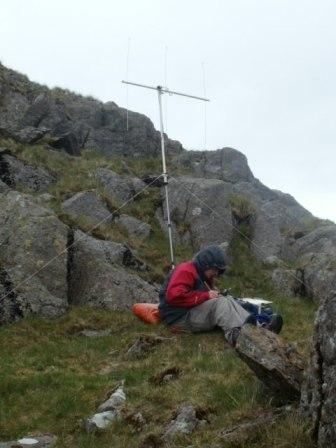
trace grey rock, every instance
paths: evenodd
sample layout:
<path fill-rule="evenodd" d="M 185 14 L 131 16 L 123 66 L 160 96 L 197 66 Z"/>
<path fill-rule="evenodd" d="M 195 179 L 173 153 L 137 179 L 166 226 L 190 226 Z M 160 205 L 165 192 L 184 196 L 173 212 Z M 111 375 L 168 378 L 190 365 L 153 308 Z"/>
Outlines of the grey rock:
<path fill-rule="evenodd" d="M 132 157 L 155 156 L 160 153 L 160 133 L 156 131 L 151 121 L 143 115 L 120 108 L 114 102 L 103 103 L 93 98 L 81 96 L 58 88 L 50 90 L 46 87 L 32 82 L 25 76 L 0 65 L 1 89 L 1 97 L 0 112 L 1 120 L 0 127 L 5 130 L 12 129 L 19 131 L 28 127 L 37 129 L 42 128 L 50 129 L 50 133 L 54 140 L 51 144 L 58 150 L 64 150 L 76 156 L 84 148 L 89 149 L 93 148 L 108 155 L 123 155 L 132 154 Z M 182 145 L 178 142 L 169 139 L 165 136 L 167 152 L 174 155 L 182 152 Z M 128 129 L 126 132 L 126 115 L 128 115 Z"/>
<path fill-rule="evenodd" d="M 280 259 L 277 256 L 273 255 L 272 256 L 266 257 L 264 261 L 265 264 L 269 266 L 280 266 L 282 263 Z"/>
<path fill-rule="evenodd" d="M 6 323 L 9 314 L 11 320 L 33 313 L 46 317 L 58 316 L 64 313 L 67 307 L 67 248 L 68 228 L 58 220 L 52 211 L 38 206 L 30 195 L 23 195 L 15 191 L 11 190 L 4 194 L 0 195 L 0 235 L 1 257 L 1 283 L 6 292 L 6 297 L 1 305 L 1 323 Z"/>
<path fill-rule="evenodd" d="M 55 444 L 57 440 L 56 436 L 49 434 L 44 435 L 30 436 L 23 437 L 19 439 L 9 442 L 0 442 L 0 448 L 24 448 L 28 447 L 41 448 L 52 448 Z"/>
<path fill-rule="evenodd" d="M 133 178 L 125 177 L 121 176 L 113 171 L 105 168 L 98 168 L 93 174 L 101 183 L 103 185 L 105 193 L 109 200 L 117 206 L 131 200 L 133 196 L 140 193 L 146 186 L 144 182 L 137 178 Z"/>
<path fill-rule="evenodd" d="M 169 186 L 169 197 L 171 216 L 173 227 L 172 229 L 175 240 L 190 244 L 195 251 L 209 244 L 220 244 L 224 241 L 230 241 L 232 233 L 232 218 L 230 209 L 228 205 L 232 189 L 231 185 L 222 181 L 214 179 L 198 179 L 187 176 L 177 177 L 177 181 L 170 181 Z M 166 220 L 166 205 L 164 200 L 162 207 L 162 212 L 158 211 L 156 215 L 160 222 L 162 229 L 166 231 L 167 228 L 164 221 Z M 162 196 L 164 199 L 164 193 L 162 190 Z"/>
<path fill-rule="evenodd" d="M 276 288 L 282 295 L 287 297 L 300 296 L 305 292 L 305 287 L 303 275 L 301 271 L 293 269 L 288 269 L 278 268 L 273 271 L 271 275 L 271 279 Z"/>
<path fill-rule="evenodd" d="M 238 355 L 251 369 L 262 382 L 273 392 L 285 400 L 294 400 L 300 397 L 301 386 L 303 378 L 304 364 L 303 360 L 294 348 L 277 335 L 259 327 L 254 327 L 250 325 L 243 326 L 235 348 Z"/>
<path fill-rule="evenodd" d="M 107 428 L 113 420 L 117 419 L 120 415 L 120 409 L 124 404 L 126 400 L 126 396 L 123 389 L 124 381 L 122 381 L 122 385 L 117 388 L 109 398 L 109 399 L 99 406 L 98 412 L 85 421 L 85 428 L 87 432 L 92 432 L 98 429 L 103 430 Z"/>
<path fill-rule="evenodd" d="M 204 421 L 197 418 L 195 408 L 191 405 L 185 404 L 181 406 L 181 407 L 176 418 L 169 424 L 162 438 L 167 442 L 172 440 L 177 434 L 190 434 L 194 431 L 201 425 L 208 422 Z"/>
<path fill-rule="evenodd" d="M 147 223 L 130 216 L 123 214 L 121 214 L 115 221 L 122 229 L 126 230 L 129 235 L 134 236 L 140 238 L 147 238 L 151 231 L 151 226 Z"/>
<path fill-rule="evenodd" d="M 129 309 L 134 302 L 158 302 L 158 293 L 156 288 L 140 278 L 134 271 L 143 269 L 143 265 L 136 258 L 127 247 L 113 242 L 96 240 L 78 231 L 74 234 L 74 242 L 71 260 L 71 274 L 69 278 L 69 296 L 72 303 L 76 304 L 113 309 Z M 126 267 L 133 268 L 133 271 L 126 269 Z"/>
<path fill-rule="evenodd" d="M 93 432 L 97 430 L 103 430 L 107 428 L 111 423 L 113 421 L 118 417 L 118 415 L 117 411 L 113 410 L 111 411 L 106 411 L 94 414 L 93 416 L 86 420 L 85 424 L 85 428 L 87 433 Z"/>
<path fill-rule="evenodd" d="M 312 353 L 301 395 L 301 411 L 304 418 L 308 420 L 312 428 L 312 434 L 319 448 L 327 448 L 335 446 L 336 442 L 336 426 L 335 419 L 336 397 L 336 346 L 335 342 L 336 332 L 335 322 L 336 316 L 336 291 L 332 291 L 329 295 L 321 304 L 316 315 L 314 336 L 312 347 Z"/>
<path fill-rule="evenodd" d="M 53 141 L 49 143 L 51 147 L 57 150 L 62 150 L 69 154 L 70 155 L 75 156 L 79 156 L 82 148 L 80 142 L 76 133 L 72 131 L 70 131 L 60 135 L 59 137 L 53 139 Z"/>
<path fill-rule="evenodd" d="M 20 186 L 36 191 L 41 191 L 45 190 L 56 181 L 56 177 L 41 168 L 31 166 L 24 163 L 20 160 L 3 151 L 0 154 L 0 176 L 1 180 L 11 187 Z"/>
<path fill-rule="evenodd" d="M 8 185 L 1 180 L 0 181 L 0 194 L 3 193 L 7 192 L 9 189 Z"/>
<path fill-rule="evenodd" d="M 89 223 L 95 226 L 99 226 L 104 227 L 112 224 L 113 216 L 106 206 L 104 202 L 96 191 L 82 191 L 62 203 L 62 209 L 75 220 L 78 219 L 85 219 Z"/>
<path fill-rule="evenodd" d="M 287 238 L 292 234 L 299 231 L 305 232 L 310 219 L 313 218 L 311 214 L 298 204 L 292 206 L 284 205 L 280 200 L 265 201 L 256 209 L 255 220 L 252 225 L 253 233 L 253 249 L 257 257 L 264 260 L 271 256 L 275 256 L 282 258 Z"/>
<path fill-rule="evenodd" d="M 321 227 L 298 239 L 293 246 L 293 251 L 297 258 L 297 262 L 303 272 L 306 291 L 307 295 L 311 296 L 315 301 L 321 303 L 325 298 L 329 296 L 332 291 L 336 289 L 336 225 L 330 225 Z"/>
<path fill-rule="evenodd" d="M 253 175 L 248 165 L 247 160 L 245 155 L 235 149 L 226 147 L 215 151 L 185 151 L 177 158 L 177 164 L 190 170 L 197 177 L 202 177 L 222 180 L 226 182 L 235 183 L 239 181 L 246 181 L 248 182 L 253 180 Z"/>
<path fill-rule="evenodd" d="M 99 406 L 98 411 L 101 412 L 116 410 L 120 409 L 124 404 L 126 400 L 126 396 L 123 389 L 123 385 L 122 385 L 116 389 L 111 395 L 108 400 L 107 400 Z"/>
<path fill-rule="evenodd" d="M 45 128 L 43 127 L 39 128 L 31 126 L 27 126 L 17 131 L 13 131 L 11 137 L 20 142 L 23 143 L 33 144 L 37 142 L 50 132 L 49 128 Z"/>
<path fill-rule="evenodd" d="M 48 203 L 51 201 L 55 200 L 56 198 L 55 196 L 49 193 L 43 193 L 35 197 L 35 201 L 39 204 L 43 205 Z"/>

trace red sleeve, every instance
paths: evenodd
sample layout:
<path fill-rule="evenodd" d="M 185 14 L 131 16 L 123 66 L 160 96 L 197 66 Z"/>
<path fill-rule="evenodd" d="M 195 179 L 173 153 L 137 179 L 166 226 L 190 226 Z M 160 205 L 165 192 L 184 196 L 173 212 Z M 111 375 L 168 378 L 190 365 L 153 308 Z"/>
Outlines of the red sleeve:
<path fill-rule="evenodd" d="M 197 291 L 193 290 L 194 285 L 198 275 L 191 270 L 187 268 L 177 267 L 168 285 L 166 293 L 166 297 L 167 301 L 170 305 L 178 307 L 191 308 L 195 306 L 200 304 L 209 299 L 209 291 Z"/>

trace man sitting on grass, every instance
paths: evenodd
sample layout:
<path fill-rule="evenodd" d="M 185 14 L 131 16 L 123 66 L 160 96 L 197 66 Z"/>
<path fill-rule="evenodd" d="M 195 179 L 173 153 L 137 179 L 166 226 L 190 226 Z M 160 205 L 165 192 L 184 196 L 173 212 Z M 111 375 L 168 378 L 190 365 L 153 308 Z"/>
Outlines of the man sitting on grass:
<path fill-rule="evenodd" d="M 224 252 L 217 246 L 209 246 L 198 253 L 193 260 L 179 264 L 167 277 L 160 291 L 160 301 L 159 308 L 161 320 L 168 325 L 173 326 L 183 331 L 199 332 L 212 330 L 217 327 L 222 329 L 227 340 L 233 347 L 239 335 L 241 327 L 246 323 L 256 324 L 256 318 L 246 310 L 231 296 L 221 296 L 219 292 L 214 289 L 214 279 L 225 272 L 226 266 Z M 265 327 L 270 330 L 279 333 L 282 326 L 282 317 L 274 314 Z"/>

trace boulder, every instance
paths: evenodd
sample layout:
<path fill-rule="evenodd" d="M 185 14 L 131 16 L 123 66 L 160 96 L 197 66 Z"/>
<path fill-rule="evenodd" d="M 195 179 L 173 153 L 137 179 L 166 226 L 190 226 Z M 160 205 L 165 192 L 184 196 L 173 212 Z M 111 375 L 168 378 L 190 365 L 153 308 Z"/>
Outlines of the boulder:
<path fill-rule="evenodd" d="M 254 178 L 247 162 L 246 156 L 237 150 L 229 147 L 227 147 L 214 151 L 185 151 L 178 157 L 175 163 L 183 168 L 190 170 L 195 177 L 202 177 L 222 180 L 226 182 L 235 183 L 239 181 L 252 181 Z"/>
<path fill-rule="evenodd" d="M 4 150 L 0 154 L 0 179 L 8 185 L 13 188 L 17 186 L 26 188 L 35 191 L 42 191 L 47 189 L 51 185 L 56 182 L 56 177 L 41 168 L 31 166 L 24 163 L 20 160 L 12 156 Z"/>
<path fill-rule="evenodd" d="M 288 297 L 300 296 L 304 295 L 305 291 L 305 286 L 302 272 L 298 270 L 292 269 L 284 269 L 279 267 L 274 270 L 271 275 L 271 279 L 277 290 L 282 295 Z"/>
<path fill-rule="evenodd" d="M 332 291 L 329 295 L 321 304 L 316 315 L 311 359 L 308 367 L 304 384 L 302 389 L 301 402 L 301 410 L 303 415 L 311 424 L 313 437 L 316 441 L 319 448 L 328 448 L 336 445 L 336 424 L 335 420 L 336 398 L 336 329 L 335 325 L 336 313 L 336 291 Z"/>
<path fill-rule="evenodd" d="M 0 223 L 1 269 L 0 282 L 5 293 L 0 306 L 1 310 L 1 324 L 32 313 L 47 317 L 59 316 L 65 312 L 67 307 L 67 247 L 68 229 L 55 215 L 52 211 L 38 206 L 30 196 L 21 194 L 10 189 L 6 194 L 0 194 Z"/>
<path fill-rule="evenodd" d="M 301 386 L 303 378 L 304 363 L 302 358 L 293 347 L 277 335 L 269 331 L 262 328 L 249 325 L 243 326 L 235 348 L 238 355 L 251 369 L 262 382 L 273 392 L 285 400 L 297 400 L 300 396 Z"/>
<path fill-rule="evenodd" d="M 147 238 L 151 231 L 151 226 L 147 223 L 130 216 L 122 214 L 114 221 L 118 224 L 118 226 L 125 230 L 130 236 L 134 236 L 138 238 Z"/>
<path fill-rule="evenodd" d="M 73 131 L 69 131 L 64 133 L 59 136 L 54 138 L 50 143 L 51 148 L 58 150 L 62 150 L 70 155 L 75 156 L 80 156 L 82 147 L 79 139 L 77 134 Z"/>
<path fill-rule="evenodd" d="M 69 300 L 74 304 L 113 309 L 129 309 L 135 302 L 147 302 L 156 303 L 158 299 L 158 292 L 155 287 L 140 278 L 135 272 L 146 268 L 132 253 L 126 246 L 108 241 L 97 240 L 77 230 L 74 235 L 71 260 L 71 273 L 69 277 Z"/>
<path fill-rule="evenodd" d="M 282 200 L 277 199 L 263 202 L 257 206 L 255 214 L 255 219 L 252 223 L 252 229 L 253 249 L 255 254 L 259 259 L 264 260 L 272 256 L 276 256 L 282 258 L 284 254 L 287 239 L 293 234 L 297 232 L 305 233 L 312 217 L 310 213 L 298 204 L 294 205 L 284 204 Z"/>
<path fill-rule="evenodd" d="M 303 237 L 298 239 L 293 246 L 293 250 L 297 258 L 297 263 L 303 272 L 306 291 L 307 295 L 311 296 L 316 302 L 320 303 L 336 289 L 336 225 L 330 225 L 318 228 Z"/>
<path fill-rule="evenodd" d="M 198 179 L 187 176 L 182 176 L 175 179 L 171 179 L 169 183 L 169 201 L 174 239 L 191 245 L 194 251 L 210 244 L 220 244 L 224 241 L 230 241 L 232 233 L 232 218 L 229 203 L 230 196 L 232 189 L 231 185 L 220 180 L 212 179 Z M 156 215 L 160 223 L 163 230 L 168 231 L 165 222 L 166 218 L 166 204 L 163 188 L 162 195 L 164 201 L 162 206 L 162 210 L 158 210 Z"/>
<path fill-rule="evenodd" d="M 104 202 L 96 191 L 83 191 L 76 194 L 62 203 L 62 209 L 73 219 L 84 219 L 92 225 L 105 227 L 103 226 L 111 225 L 113 221 L 113 215 L 108 209 Z"/>
<path fill-rule="evenodd" d="M 93 174 L 100 182 L 103 185 L 105 194 L 110 201 L 117 206 L 131 200 L 133 196 L 141 191 L 141 190 L 147 186 L 144 182 L 137 178 L 129 178 L 121 176 L 111 170 L 104 168 L 98 168 Z"/>

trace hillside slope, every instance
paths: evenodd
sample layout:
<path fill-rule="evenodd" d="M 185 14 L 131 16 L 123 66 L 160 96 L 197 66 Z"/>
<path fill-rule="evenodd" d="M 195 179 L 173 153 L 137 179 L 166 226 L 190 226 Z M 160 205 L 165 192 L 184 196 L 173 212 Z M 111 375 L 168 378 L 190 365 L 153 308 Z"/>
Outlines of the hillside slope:
<path fill-rule="evenodd" d="M 58 446 L 109 446 L 112 437 L 116 446 L 160 446 L 154 431 L 162 431 L 172 412 L 187 400 L 217 417 L 209 417 L 210 427 L 182 440 L 178 446 L 204 446 L 217 440 L 220 426 L 252 414 L 255 409 L 267 409 L 274 398 L 259 391 L 250 373 L 239 374 L 243 366 L 216 335 L 197 338 L 183 335 L 140 362 L 125 361 L 124 355 L 128 343 L 142 331 L 156 332 L 170 338 L 163 327 L 148 329 L 135 321 L 128 311 L 132 303 L 140 301 L 156 302 L 158 289 L 169 267 L 165 220 L 165 201 L 160 180 L 159 137 L 149 118 L 130 112 L 130 131 L 124 133 L 124 111 L 112 103 L 106 104 L 59 89 L 51 89 L 30 82 L 26 77 L 0 65 L 0 324 L 13 323 L 0 329 L 3 359 L 1 371 L 4 387 L 1 406 L 1 438 L 14 438 L 26 432 L 55 431 L 59 437 Z M 186 152 L 179 143 L 167 139 L 168 159 L 171 174 L 169 185 L 176 262 L 188 259 L 203 246 L 213 243 L 220 244 L 230 258 L 230 270 L 219 286 L 231 289 L 235 296 L 262 296 L 273 300 L 276 308 L 286 316 L 285 336 L 308 355 L 314 308 L 311 298 L 323 305 L 318 315 L 324 323 L 323 309 L 332 309 L 336 284 L 336 225 L 315 218 L 289 195 L 268 188 L 254 177 L 243 154 L 231 147 L 207 152 Z M 148 400 L 154 402 L 145 413 L 149 423 L 141 434 L 117 422 L 104 437 L 85 435 L 75 421 L 85 418 L 104 394 L 125 377 L 132 415 Z M 281 445 L 291 447 L 294 433 L 300 446 L 310 446 L 307 431 L 295 411 L 266 436 L 258 433 L 254 442 L 259 446 L 277 446 L 281 437 L 286 441 Z M 333 331 L 318 324 L 315 352 L 322 366 L 312 372 L 305 406 L 309 408 L 312 393 L 319 397 L 318 417 L 325 403 L 321 392 L 321 371 L 330 374 L 329 363 L 323 364 L 323 356 L 329 356 Z M 185 373 L 178 382 L 156 389 L 148 385 L 149 374 L 158 372 L 161 368 L 176 367 Z M 92 344 L 76 334 L 83 329 L 110 329 L 113 333 Z M 111 344 L 118 356 L 110 361 Z M 55 412 L 48 413 L 50 402 Z M 44 322 L 41 317 L 57 319 Z M 320 424 L 314 413 L 315 426 Z"/>

